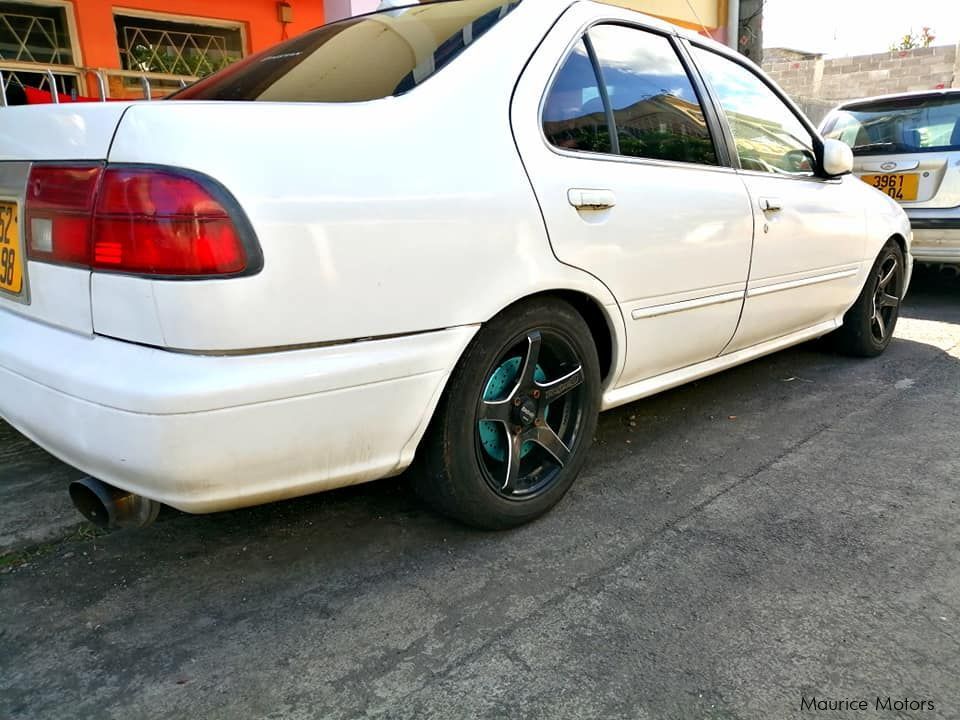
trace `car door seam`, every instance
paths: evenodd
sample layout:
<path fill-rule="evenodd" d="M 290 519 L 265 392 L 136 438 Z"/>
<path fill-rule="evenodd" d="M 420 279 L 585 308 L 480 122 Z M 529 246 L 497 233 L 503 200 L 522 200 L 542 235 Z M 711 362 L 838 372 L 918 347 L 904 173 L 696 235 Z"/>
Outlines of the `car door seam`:
<path fill-rule="evenodd" d="M 620 316 L 622 336 L 618 337 L 616 332 L 613 333 L 614 346 L 618 343 L 622 344 L 622 353 L 618 353 L 618 348 L 614 347 L 614 353 L 620 357 L 612 357 L 610 375 L 606 379 L 605 388 L 615 387 L 622 373 L 624 363 L 629 351 L 628 344 L 626 318 L 622 304 L 605 281 L 586 269 L 568 263 L 559 258 L 550 235 L 550 230 L 543 207 L 519 144 L 514 126 L 514 111 L 518 89 L 526 74 L 530 64 L 541 49 L 543 44 L 566 14 L 577 3 L 571 3 L 556 19 L 532 51 L 518 74 L 510 96 L 507 112 L 510 132 L 520 165 L 540 215 L 546 241 L 550 252 L 558 263 L 579 271 L 596 280 L 609 294 Z M 554 75 L 570 48 L 556 65 L 536 107 L 536 123 L 541 124 L 542 101 L 552 83 Z"/>

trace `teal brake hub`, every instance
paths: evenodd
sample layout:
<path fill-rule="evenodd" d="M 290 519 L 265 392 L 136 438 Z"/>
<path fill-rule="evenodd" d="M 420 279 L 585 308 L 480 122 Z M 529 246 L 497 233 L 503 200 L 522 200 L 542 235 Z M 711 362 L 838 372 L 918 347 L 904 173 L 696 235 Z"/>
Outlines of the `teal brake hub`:
<path fill-rule="evenodd" d="M 483 394 L 483 401 L 496 401 L 505 399 L 517 383 L 522 358 L 516 357 L 507 360 L 494 372 L 487 384 Z M 503 463 L 506 459 L 507 440 L 505 427 L 499 421 L 481 421 L 478 426 L 482 447 L 495 460 Z M 546 375 L 539 364 L 535 367 L 534 378 L 537 382 L 542 383 L 546 381 Z M 526 441 L 521 448 L 521 458 L 525 457 L 533 448 L 534 443 Z"/>

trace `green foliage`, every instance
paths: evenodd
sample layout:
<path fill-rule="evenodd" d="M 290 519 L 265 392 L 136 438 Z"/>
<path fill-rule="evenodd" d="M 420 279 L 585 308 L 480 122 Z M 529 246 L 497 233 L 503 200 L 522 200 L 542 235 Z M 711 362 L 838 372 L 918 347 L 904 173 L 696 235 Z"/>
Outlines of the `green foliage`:
<path fill-rule="evenodd" d="M 634 157 L 643 157 L 711 165 L 716 163 L 716 157 L 712 141 L 708 138 L 685 135 L 672 132 L 662 132 L 654 130 L 640 131 L 641 132 L 624 129 L 619 134 L 621 154 Z"/>
<path fill-rule="evenodd" d="M 619 132 L 620 155 L 632 157 L 642 157 L 711 165 L 717 164 L 713 142 L 708 138 L 654 130 L 637 130 L 626 128 Z M 591 123 L 580 127 L 558 127 L 569 123 L 547 123 L 545 125 L 545 132 L 553 145 L 563 148 L 590 152 L 611 153 L 611 141 L 605 125 Z"/>
<path fill-rule="evenodd" d="M 547 122 L 544 125 L 545 133 L 552 144 L 560 148 L 590 152 L 609 153 L 612 147 L 610 136 L 605 124 L 600 119 L 588 116 L 579 121 Z M 577 125 L 581 121 L 584 124 Z"/>
<path fill-rule="evenodd" d="M 129 49 L 128 69 L 144 72 L 203 77 L 218 71 L 228 66 L 233 61 L 221 53 L 207 54 L 196 52 L 186 52 L 179 55 L 170 47 L 160 47 L 138 43 Z"/>

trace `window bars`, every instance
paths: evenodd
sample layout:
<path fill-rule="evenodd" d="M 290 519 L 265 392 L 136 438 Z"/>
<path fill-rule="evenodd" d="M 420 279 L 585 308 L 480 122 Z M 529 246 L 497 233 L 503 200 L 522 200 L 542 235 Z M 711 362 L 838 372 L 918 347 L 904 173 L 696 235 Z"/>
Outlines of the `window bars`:
<path fill-rule="evenodd" d="M 121 43 L 120 52 L 125 70 L 159 73 L 173 75 L 202 77 L 222 69 L 242 55 L 239 49 L 239 31 L 201 26 L 180 26 L 176 23 L 133 24 L 132 18 L 117 15 L 118 39 Z"/>
<path fill-rule="evenodd" d="M 73 63 L 73 54 L 70 46 L 62 44 L 61 40 L 68 37 L 63 19 L 39 14 L 31 15 L 12 12 L 3 12 L 0 8 L 0 49 L 7 50 L 0 53 L 0 59 L 12 61 L 68 65 Z"/>

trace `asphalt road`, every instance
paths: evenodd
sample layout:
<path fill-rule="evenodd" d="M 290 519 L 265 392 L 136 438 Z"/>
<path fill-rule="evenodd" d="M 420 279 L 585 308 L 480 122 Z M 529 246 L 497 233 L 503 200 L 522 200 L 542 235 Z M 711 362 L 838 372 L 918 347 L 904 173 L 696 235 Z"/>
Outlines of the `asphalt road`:
<path fill-rule="evenodd" d="M 63 484 L 74 473 L 0 426 L 0 527 L 21 546 L 3 559 L 0 581 L 0 718 L 620 718 L 959 718 L 960 710 L 960 282 L 920 277 L 888 354 L 874 361 L 847 360 L 813 343 L 604 415 L 587 469 L 563 503 L 544 519 L 514 532 L 493 534 L 470 531 L 430 514 L 395 480 L 245 511 L 200 518 L 167 512 L 151 530 L 95 536 L 61 515 Z M 800 711 L 802 697 L 866 700 L 868 711 Z M 923 710 L 875 710 L 876 697 L 927 702 Z M 45 508 L 45 530 L 32 532 L 22 514 Z M 67 539 L 31 546 L 56 526 Z"/>

